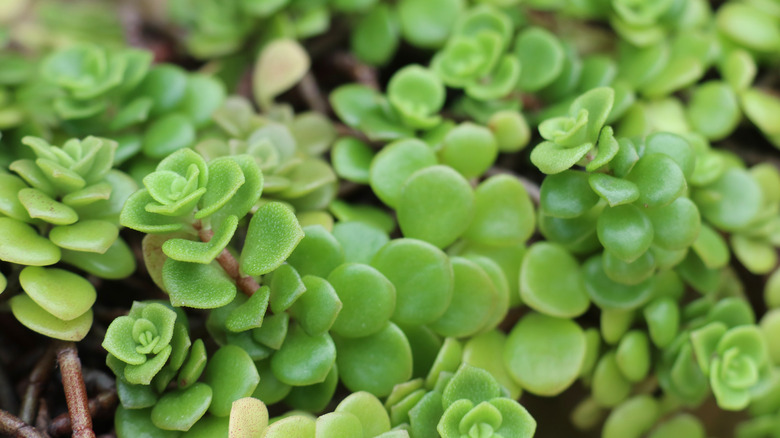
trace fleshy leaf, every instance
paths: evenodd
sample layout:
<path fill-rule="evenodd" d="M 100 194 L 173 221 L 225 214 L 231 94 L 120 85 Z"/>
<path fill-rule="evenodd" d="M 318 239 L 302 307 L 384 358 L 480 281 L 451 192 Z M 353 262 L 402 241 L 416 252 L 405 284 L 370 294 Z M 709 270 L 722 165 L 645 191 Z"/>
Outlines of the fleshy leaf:
<path fill-rule="evenodd" d="M 237 292 L 236 286 L 232 279 L 228 278 L 220 266 L 213 263 L 205 264 L 182 262 L 170 258 L 165 261 L 162 272 L 162 278 L 165 289 L 170 295 L 171 305 L 205 309 L 222 307 L 233 300 Z"/>
<path fill-rule="evenodd" d="M 270 272 L 278 267 L 292 252 L 303 237 L 304 233 L 292 211 L 281 203 L 272 202 L 263 206 L 255 213 L 250 222 L 244 247 L 241 253 L 240 262 L 242 271 L 250 275 L 260 275 Z"/>
<path fill-rule="evenodd" d="M 19 276 L 20 283 L 25 292 L 40 306 L 59 319 L 70 321 L 84 314 L 90 309 L 96 298 L 96 292 L 91 283 L 84 278 L 71 272 L 60 269 L 29 266 L 23 269 Z"/>
<path fill-rule="evenodd" d="M 93 314 L 91 309 L 76 318 L 69 321 L 62 320 L 50 314 L 44 309 L 36 304 L 31 298 L 26 295 L 16 295 L 9 302 L 10 306 L 15 318 L 28 328 L 36 332 L 52 338 L 68 341 L 79 341 L 84 338 L 91 327 L 93 318 Z"/>

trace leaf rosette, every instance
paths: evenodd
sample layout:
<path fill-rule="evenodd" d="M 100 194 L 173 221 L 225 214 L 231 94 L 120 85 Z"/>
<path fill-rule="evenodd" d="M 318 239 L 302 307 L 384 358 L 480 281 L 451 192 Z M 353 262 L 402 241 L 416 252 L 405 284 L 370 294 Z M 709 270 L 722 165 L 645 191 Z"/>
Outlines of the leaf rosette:
<path fill-rule="evenodd" d="M 53 146 L 38 137 L 25 137 L 21 141 L 31 148 L 37 158 L 16 160 L 9 166 L 18 176 L 0 173 L 0 213 L 8 217 L 0 218 L 3 243 L 0 250 L 0 259 L 24 265 L 43 266 L 54 264 L 61 259 L 93 274 L 106 278 L 122 278 L 132 273 L 135 267 L 134 258 L 126 244 L 118 236 L 118 216 L 123 203 L 136 187 L 134 181 L 124 174 L 112 169 L 114 155 L 117 145 L 113 140 L 89 136 L 83 140 L 70 139 L 61 147 Z M 48 239 L 41 235 L 40 231 L 48 231 Z"/>
<path fill-rule="evenodd" d="M 190 346 L 190 342 L 184 322 L 178 321 L 178 313 L 161 303 L 152 303 L 135 302 L 128 316 L 119 316 L 109 325 L 102 345 L 109 353 L 107 363 L 117 376 L 132 385 L 150 385 L 152 381 L 170 361 L 174 362 L 174 371 L 180 367 Z M 177 323 L 182 326 L 175 327 Z M 170 375 L 168 381 L 174 376 Z"/>

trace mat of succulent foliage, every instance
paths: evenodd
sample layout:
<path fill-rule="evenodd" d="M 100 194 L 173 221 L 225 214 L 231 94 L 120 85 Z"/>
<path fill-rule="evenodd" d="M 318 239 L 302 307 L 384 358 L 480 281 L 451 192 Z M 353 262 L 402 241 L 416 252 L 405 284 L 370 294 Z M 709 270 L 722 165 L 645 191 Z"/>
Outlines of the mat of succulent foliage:
<path fill-rule="evenodd" d="M 780 268 L 780 3 L 770 0 L 117 0 L 2 0 L 0 12 L 0 436 L 110 437 L 425 438 L 431 437 L 780 438 Z"/>

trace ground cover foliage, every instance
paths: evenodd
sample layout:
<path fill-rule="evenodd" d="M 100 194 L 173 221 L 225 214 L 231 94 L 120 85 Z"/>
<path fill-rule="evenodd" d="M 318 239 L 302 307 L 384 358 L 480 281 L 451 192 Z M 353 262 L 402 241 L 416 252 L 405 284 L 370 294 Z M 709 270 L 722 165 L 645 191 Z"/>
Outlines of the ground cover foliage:
<path fill-rule="evenodd" d="M 780 67 L 780 4 L 775 0 L 369 0 L 5 0 L 0 12 L 0 435 L 25 436 L 348 438 L 515 438 L 575 436 L 613 438 L 780 438 Z"/>

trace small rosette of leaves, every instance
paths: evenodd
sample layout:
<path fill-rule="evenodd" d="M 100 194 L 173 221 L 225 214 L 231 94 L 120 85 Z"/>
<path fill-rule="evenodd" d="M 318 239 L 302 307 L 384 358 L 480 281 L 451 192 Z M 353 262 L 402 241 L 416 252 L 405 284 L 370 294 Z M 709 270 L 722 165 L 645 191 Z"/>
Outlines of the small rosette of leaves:
<path fill-rule="evenodd" d="M 448 87 L 462 88 L 469 97 L 479 100 L 494 100 L 505 96 L 513 90 L 520 76 L 520 62 L 515 55 L 505 53 L 514 31 L 513 23 L 506 14 L 489 6 L 483 5 L 466 12 L 457 24 L 445 47 L 435 54 L 430 67 Z"/>
<path fill-rule="evenodd" d="M 531 154 L 531 161 L 543 172 L 547 174 L 556 174 L 570 168 L 585 158 L 590 155 L 598 156 L 598 152 L 607 156 L 614 155 L 616 147 L 614 139 L 611 135 L 607 135 L 602 138 L 601 132 L 613 106 L 615 93 L 611 87 L 600 87 L 589 91 L 576 98 L 569 108 L 569 115 L 544 120 L 539 126 L 539 132 L 545 141 L 535 147 Z"/>
<path fill-rule="evenodd" d="M 330 100 L 335 112 L 344 123 L 361 131 L 371 140 L 386 141 L 412 137 L 417 130 L 434 128 L 440 125 L 441 118 L 438 114 L 442 108 L 446 97 L 444 84 L 438 75 L 429 69 L 418 65 L 409 65 L 397 71 L 390 79 L 386 96 L 380 92 L 362 84 L 352 84 L 341 86 L 331 93 Z"/>
<path fill-rule="evenodd" d="M 751 402 L 751 390 L 759 384 L 768 362 L 767 344 L 760 329 L 754 325 L 737 326 L 730 329 L 723 323 L 714 322 L 691 333 L 691 340 L 698 362 L 705 374 L 709 376 L 709 381 L 719 407 L 728 410 L 742 410 Z"/>
<path fill-rule="evenodd" d="M 660 41 L 669 33 L 684 23 L 686 28 L 692 24 L 701 24 L 706 23 L 712 13 L 707 5 L 701 5 L 696 2 L 690 1 L 677 2 L 673 0 L 611 0 L 610 25 L 622 37 L 636 46 L 644 47 Z M 685 16 L 685 23 L 681 18 Z"/>
<path fill-rule="evenodd" d="M 0 217 L 0 260 L 24 265 L 45 266 L 63 260 L 93 274 L 106 278 L 122 278 L 132 273 L 135 267 L 135 260 L 128 247 L 119 236 L 118 219 L 123 203 L 136 187 L 134 181 L 124 174 L 112 169 L 114 155 L 117 145 L 114 141 L 96 137 L 88 137 L 83 140 L 71 139 L 61 147 L 51 145 L 38 137 L 25 137 L 22 142 L 31 148 L 36 158 L 15 160 L 9 167 L 15 174 L 0 174 L 0 212 L 6 217 Z"/>
<path fill-rule="evenodd" d="M 175 311 L 165 305 L 154 302 L 135 302 L 128 316 L 121 316 L 112 321 L 107 330 L 102 345 L 109 353 L 107 363 L 119 378 L 131 385 L 150 385 L 154 379 L 172 359 L 176 369 L 181 366 L 191 343 L 187 332 L 186 319 L 181 320 Z"/>
<path fill-rule="evenodd" d="M 297 211 L 322 210 L 336 197 L 337 177 L 330 165 L 322 157 L 329 150 L 335 138 L 335 128 L 327 118 L 313 112 L 294 115 L 289 107 L 279 106 L 275 107 L 265 115 L 256 114 L 248 101 L 239 97 L 231 97 L 222 108 L 215 113 L 215 121 L 224 132 L 227 138 L 210 138 L 199 143 L 194 147 L 208 162 L 222 157 L 246 154 L 253 158 L 264 175 L 263 184 L 264 199 L 275 199 L 290 203 Z"/>
<path fill-rule="evenodd" d="M 149 68 L 151 57 L 149 53 L 134 49 L 110 50 L 94 45 L 83 44 L 53 52 L 41 64 L 41 76 L 44 81 L 57 87 L 60 95 L 54 100 L 54 108 L 63 120 L 83 119 L 105 112 L 109 107 L 111 98 L 130 90 L 143 79 Z"/>

